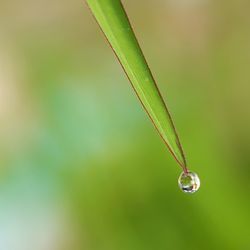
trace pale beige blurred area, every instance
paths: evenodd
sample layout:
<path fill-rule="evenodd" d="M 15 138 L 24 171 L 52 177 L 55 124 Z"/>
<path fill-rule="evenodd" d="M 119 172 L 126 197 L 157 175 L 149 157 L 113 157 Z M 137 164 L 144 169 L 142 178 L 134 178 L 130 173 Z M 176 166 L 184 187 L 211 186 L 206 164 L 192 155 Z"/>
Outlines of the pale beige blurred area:
<path fill-rule="evenodd" d="M 48 1 L 0 1 L 0 139 L 0 151 L 1 160 L 0 173 L 1 177 L 0 200 L 0 250 L 57 250 L 72 249 L 76 243 L 74 228 L 71 219 L 65 211 L 64 204 L 60 206 L 53 198 L 48 199 L 49 195 L 38 189 L 44 189 L 39 182 L 39 175 L 37 182 L 32 173 L 32 167 L 28 166 L 31 152 L 38 142 L 43 124 L 44 118 L 36 98 L 31 92 L 37 87 L 31 76 L 32 67 L 23 48 L 29 39 L 31 44 L 35 45 L 39 36 L 46 41 L 48 33 L 54 32 L 56 25 L 61 25 L 62 20 L 71 20 L 74 15 L 72 8 L 61 1 L 54 2 Z"/>
<path fill-rule="evenodd" d="M 23 197 L 17 202 L 17 197 L 15 201 L 10 201 L 9 199 L 1 200 L 1 204 L 0 208 L 1 212 L 0 221 L 1 219 L 0 230 L 0 249 L 17 250 L 34 250 L 32 249 L 43 250 L 70 249 L 74 246 L 73 236 L 74 237 L 72 229 L 69 228 L 70 222 L 65 220 L 68 218 L 64 214 L 59 212 L 58 207 L 54 206 L 50 200 L 50 205 L 45 205 L 43 201 L 37 201 L 35 197 L 29 200 L 28 200 Z"/>
<path fill-rule="evenodd" d="M 236 1 L 188 0 L 123 1 L 129 17 L 149 65 L 173 117 L 191 169 L 199 174 L 201 181 L 201 189 L 195 196 L 187 196 L 178 189 L 177 180 L 181 170 L 172 158 L 153 127 L 137 99 L 126 77 L 84 1 L 34 0 L 12 1 L 0 0 L 0 250 L 192 250 L 250 249 L 249 238 L 249 218 L 250 112 L 249 84 L 250 80 L 250 2 L 243 0 Z"/>
<path fill-rule="evenodd" d="M 15 51 L 16 49 L 14 45 L 2 39 L 0 45 L 0 55 L 1 53 L 0 62 L 0 109 L 1 139 L 2 137 L 1 143 L 5 142 L 3 146 L 10 147 L 9 150 L 16 150 L 12 147 L 22 148 L 27 142 L 29 135 L 31 127 L 32 120 L 35 120 L 34 113 L 32 110 L 32 102 L 30 102 L 29 97 L 25 91 L 25 78 L 24 74 L 25 70 L 25 66 L 23 65 L 21 57 Z"/>

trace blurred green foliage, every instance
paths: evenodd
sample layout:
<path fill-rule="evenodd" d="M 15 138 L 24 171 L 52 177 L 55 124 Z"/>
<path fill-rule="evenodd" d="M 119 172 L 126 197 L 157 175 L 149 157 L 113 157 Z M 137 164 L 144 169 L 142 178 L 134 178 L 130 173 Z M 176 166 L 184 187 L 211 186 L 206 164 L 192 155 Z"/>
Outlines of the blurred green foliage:
<path fill-rule="evenodd" d="M 159 86 L 167 100 L 187 156 L 189 167 L 198 173 L 201 179 L 201 187 L 198 193 L 192 196 L 182 193 L 178 188 L 177 179 L 181 171 L 168 152 L 139 104 L 125 76 L 88 10 L 81 2 L 55 1 L 25 1 L 0 2 L 0 213 L 0 249 L 23 250 L 31 249 L 48 250 L 84 249 L 88 250 L 215 249 L 250 250 L 249 235 L 250 210 L 249 191 L 250 136 L 249 131 L 250 122 L 249 105 L 250 56 L 249 3 L 245 1 L 142 1 L 128 1 L 124 2 L 134 28 Z"/>

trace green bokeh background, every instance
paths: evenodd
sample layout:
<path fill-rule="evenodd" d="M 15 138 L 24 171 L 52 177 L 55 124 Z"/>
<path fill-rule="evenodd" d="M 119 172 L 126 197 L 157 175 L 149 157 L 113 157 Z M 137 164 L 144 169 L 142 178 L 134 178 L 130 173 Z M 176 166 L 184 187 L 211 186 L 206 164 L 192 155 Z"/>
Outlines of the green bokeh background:
<path fill-rule="evenodd" d="M 118 63 L 84 2 L 60 0 L 48 1 L 15 0 L 9 1 L 1 0 L 0 6 L 0 250 L 9 250 L 184 250 L 203 249 L 250 250 L 249 234 L 250 214 L 249 192 L 250 188 L 250 132 L 249 86 L 250 80 L 250 1 L 173 0 L 139 1 L 126 0 L 124 4 L 148 62 L 171 112 L 187 156 L 189 168 L 198 173 L 201 179 L 201 188 L 195 195 L 186 195 L 179 190 L 177 180 L 181 170 L 169 153 L 139 103 Z"/>

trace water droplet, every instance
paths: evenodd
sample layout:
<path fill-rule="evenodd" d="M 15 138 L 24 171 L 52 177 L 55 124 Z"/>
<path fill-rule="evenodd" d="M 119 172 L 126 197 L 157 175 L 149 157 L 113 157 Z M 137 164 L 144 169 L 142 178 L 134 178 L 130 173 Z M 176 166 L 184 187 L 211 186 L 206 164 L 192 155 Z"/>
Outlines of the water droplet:
<path fill-rule="evenodd" d="M 197 191 L 199 189 L 200 185 L 200 180 L 197 174 L 193 172 L 186 172 L 188 173 L 183 172 L 180 176 L 178 180 L 179 187 L 180 187 L 183 192 L 188 193 L 193 193 Z"/>

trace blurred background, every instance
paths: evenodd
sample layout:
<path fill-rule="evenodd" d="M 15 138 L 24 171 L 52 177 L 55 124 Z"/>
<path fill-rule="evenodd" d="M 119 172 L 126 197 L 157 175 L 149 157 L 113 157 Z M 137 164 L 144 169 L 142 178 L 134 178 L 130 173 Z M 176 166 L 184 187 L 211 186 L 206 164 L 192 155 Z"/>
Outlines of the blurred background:
<path fill-rule="evenodd" d="M 250 169 L 250 97 L 250 28 L 249 1 L 177 0 L 134 1 L 128 0 L 123 2 L 145 55 L 171 112 L 187 157 L 190 169 L 198 173 L 201 179 L 201 188 L 195 195 L 186 195 L 179 190 L 177 180 L 181 170 L 167 150 L 138 101 L 126 77 L 98 27 L 84 1 L 49 0 L 32 0 L 14 1 L 0 0 L 0 9 L 0 250 L 164 250 L 215 249 L 250 250 L 249 234 L 250 212 Z"/>

